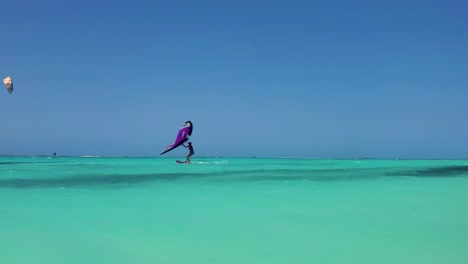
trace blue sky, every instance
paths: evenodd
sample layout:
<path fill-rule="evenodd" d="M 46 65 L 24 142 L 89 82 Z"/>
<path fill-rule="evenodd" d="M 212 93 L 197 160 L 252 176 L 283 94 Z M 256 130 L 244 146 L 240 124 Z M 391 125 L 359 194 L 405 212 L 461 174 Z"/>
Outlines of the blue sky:
<path fill-rule="evenodd" d="M 60 155 L 111 155 L 156 156 L 175 140 L 175 133 L 187 119 L 195 124 L 192 139 L 197 156 L 246 156 L 347 158 L 360 157 L 389 158 L 468 158 L 468 4 L 463 1 L 243 1 L 16 1 L 2 1 L 1 76 L 12 76 L 16 90 L 11 94 L 0 92 L 0 154 L 26 155 L 49 154 L 55 151 Z M 184 156 L 187 150 L 180 147 L 167 155 Z"/>

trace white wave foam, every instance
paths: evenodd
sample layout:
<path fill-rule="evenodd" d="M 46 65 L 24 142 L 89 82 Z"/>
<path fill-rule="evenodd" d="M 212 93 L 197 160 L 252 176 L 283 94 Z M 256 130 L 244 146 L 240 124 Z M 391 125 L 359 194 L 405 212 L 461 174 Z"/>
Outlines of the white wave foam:
<path fill-rule="evenodd" d="M 193 162 L 191 163 L 206 165 L 214 164 L 217 165 L 224 164 L 228 164 L 228 161 L 224 160 L 225 161 L 201 161 Z"/>

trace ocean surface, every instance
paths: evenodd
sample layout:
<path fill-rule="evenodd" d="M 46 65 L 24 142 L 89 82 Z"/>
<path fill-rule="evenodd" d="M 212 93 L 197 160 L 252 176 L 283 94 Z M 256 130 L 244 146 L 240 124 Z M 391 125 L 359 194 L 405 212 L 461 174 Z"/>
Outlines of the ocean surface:
<path fill-rule="evenodd" d="M 468 160 L 370 160 L 222 158 L 192 158 L 193 164 L 175 164 L 175 158 L 38 157 L 5 157 L 0 157 L 0 263 L 48 263 L 175 263 L 231 264 L 316 263 L 425 263 L 468 264 Z"/>

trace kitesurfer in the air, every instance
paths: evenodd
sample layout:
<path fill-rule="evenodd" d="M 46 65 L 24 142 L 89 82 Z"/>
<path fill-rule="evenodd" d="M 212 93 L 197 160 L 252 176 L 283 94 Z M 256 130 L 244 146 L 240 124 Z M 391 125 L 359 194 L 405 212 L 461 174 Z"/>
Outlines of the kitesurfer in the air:
<path fill-rule="evenodd" d="M 184 147 L 189 149 L 189 153 L 186 158 L 186 163 L 192 163 L 190 162 L 190 158 L 193 154 L 194 156 L 194 150 L 192 145 L 191 142 L 190 143 L 189 141 L 187 145 L 183 144 Z"/>

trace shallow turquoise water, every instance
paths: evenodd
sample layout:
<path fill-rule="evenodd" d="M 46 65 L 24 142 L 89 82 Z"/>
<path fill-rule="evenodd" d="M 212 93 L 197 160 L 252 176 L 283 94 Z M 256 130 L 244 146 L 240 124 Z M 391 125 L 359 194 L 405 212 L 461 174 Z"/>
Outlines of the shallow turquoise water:
<path fill-rule="evenodd" d="M 456 263 L 468 263 L 468 161 L 408 160 L 346 160 L 276 159 L 194 158 L 192 165 L 178 164 L 171 158 L 27 157 L 0 157 L 0 263 Z"/>

